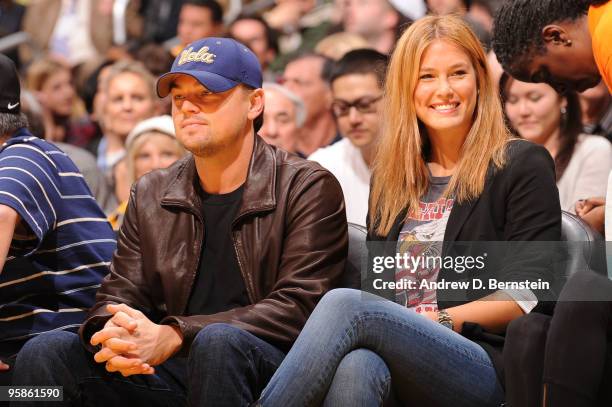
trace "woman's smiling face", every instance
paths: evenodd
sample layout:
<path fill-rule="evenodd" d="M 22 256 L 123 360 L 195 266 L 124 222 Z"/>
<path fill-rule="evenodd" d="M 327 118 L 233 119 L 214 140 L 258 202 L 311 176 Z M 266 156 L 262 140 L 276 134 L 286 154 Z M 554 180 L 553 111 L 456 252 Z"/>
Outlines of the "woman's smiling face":
<path fill-rule="evenodd" d="M 418 79 L 413 98 L 417 117 L 425 126 L 430 135 L 435 134 L 442 136 L 449 135 L 466 136 L 472 126 L 474 110 L 477 102 L 477 88 L 476 72 L 468 55 L 460 48 L 448 40 L 434 40 L 423 53 L 419 69 Z"/>

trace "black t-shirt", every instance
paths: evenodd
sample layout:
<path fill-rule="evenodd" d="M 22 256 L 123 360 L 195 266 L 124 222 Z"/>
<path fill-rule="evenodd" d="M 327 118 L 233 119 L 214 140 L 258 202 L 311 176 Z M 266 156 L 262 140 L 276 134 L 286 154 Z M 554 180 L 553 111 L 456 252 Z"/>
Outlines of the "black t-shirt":
<path fill-rule="evenodd" d="M 207 315 L 229 310 L 238 307 L 249 305 L 250 303 L 244 282 L 237 262 L 236 253 L 231 234 L 231 224 L 239 207 L 243 193 L 243 186 L 234 191 L 226 194 L 213 195 L 200 191 L 203 198 L 203 214 L 205 227 L 204 234 L 204 240 L 200 257 L 199 267 L 187 308 L 187 315 Z"/>

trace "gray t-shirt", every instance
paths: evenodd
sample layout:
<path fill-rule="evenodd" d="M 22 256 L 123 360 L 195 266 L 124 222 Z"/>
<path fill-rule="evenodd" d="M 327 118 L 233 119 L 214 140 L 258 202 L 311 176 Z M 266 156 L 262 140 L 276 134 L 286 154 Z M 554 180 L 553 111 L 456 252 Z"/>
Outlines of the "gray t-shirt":
<path fill-rule="evenodd" d="M 423 261 L 426 259 L 441 258 L 442 244 L 448 219 L 452 209 L 454 201 L 453 197 L 443 197 L 451 177 L 435 177 L 430 175 L 430 185 L 428 191 L 420 200 L 418 214 L 415 210 L 408 215 L 408 220 L 402 227 L 398 240 L 397 252 L 401 254 L 408 252 L 411 259 L 423 259 L 419 265 L 409 263 L 408 267 L 396 269 L 395 281 L 413 281 L 412 288 L 404 288 L 396 290 L 396 299 L 398 303 L 413 309 L 417 312 L 438 311 L 435 289 L 419 288 L 421 281 L 426 280 L 430 282 L 436 282 L 440 267 L 436 262 Z"/>

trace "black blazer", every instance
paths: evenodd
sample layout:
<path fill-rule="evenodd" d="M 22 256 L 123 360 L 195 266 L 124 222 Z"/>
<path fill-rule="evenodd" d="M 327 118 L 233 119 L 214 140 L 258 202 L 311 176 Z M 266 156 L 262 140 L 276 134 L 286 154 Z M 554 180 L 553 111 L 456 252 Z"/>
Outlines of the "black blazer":
<path fill-rule="evenodd" d="M 541 241 L 559 241 L 561 236 L 561 213 L 558 190 L 556 184 L 554 163 L 548 151 L 543 147 L 524 140 L 516 140 L 508 143 L 505 167 L 499 169 L 489 168 L 483 192 L 478 198 L 467 202 L 455 202 L 448 221 L 444 237 L 443 255 L 457 255 L 454 242 L 510 241 L 518 242 Z M 513 247 L 488 256 L 483 277 L 487 278 L 493 275 L 499 280 L 512 281 L 534 280 L 540 277 L 545 281 L 555 281 L 554 253 L 517 242 Z M 497 369 L 501 367 L 499 350 L 503 345 L 503 336 L 488 333 L 476 324 L 465 323 L 462 334 L 479 343 L 488 351 Z M 405 209 L 399 214 L 387 236 L 381 236 L 373 233 L 374 228 L 368 226 L 369 249 L 375 244 L 380 250 L 380 242 L 387 242 L 384 249 L 387 255 L 395 253 L 397 240 L 406 215 Z M 438 307 L 442 309 L 475 300 L 490 292 L 479 291 L 479 296 L 473 291 L 465 294 L 464 298 L 456 298 L 456 290 L 452 293 L 438 290 Z M 534 292 L 540 300 L 535 311 L 549 311 L 550 303 L 543 301 L 555 296 L 553 284 L 550 291 Z M 371 278 L 378 277 L 367 272 L 361 288 L 394 301 L 394 291 L 371 291 Z M 451 270 L 441 269 L 438 279 L 456 281 L 474 277 L 465 273 L 459 274 Z M 393 281 L 394 276 L 392 271 L 383 278 Z M 461 250 L 470 252 L 462 245 Z M 474 250 L 480 246 L 475 243 Z"/>

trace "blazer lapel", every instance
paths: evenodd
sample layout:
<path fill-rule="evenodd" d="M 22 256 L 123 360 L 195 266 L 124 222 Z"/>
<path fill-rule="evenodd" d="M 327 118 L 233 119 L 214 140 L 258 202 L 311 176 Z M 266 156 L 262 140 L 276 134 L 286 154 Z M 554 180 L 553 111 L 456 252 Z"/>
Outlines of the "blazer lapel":
<path fill-rule="evenodd" d="M 445 230 L 444 239 L 445 242 L 452 242 L 456 241 L 459 234 L 469 216 L 473 210 L 479 198 L 466 202 L 454 204 Z"/>
<path fill-rule="evenodd" d="M 459 203 L 454 204 L 449 218 L 445 232 L 444 239 L 445 242 L 452 242 L 456 241 L 463 227 L 482 195 L 488 190 L 493 178 L 495 170 L 493 166 L 489 165 L 482 194 L 476 198 L 467 202 Z"/>

